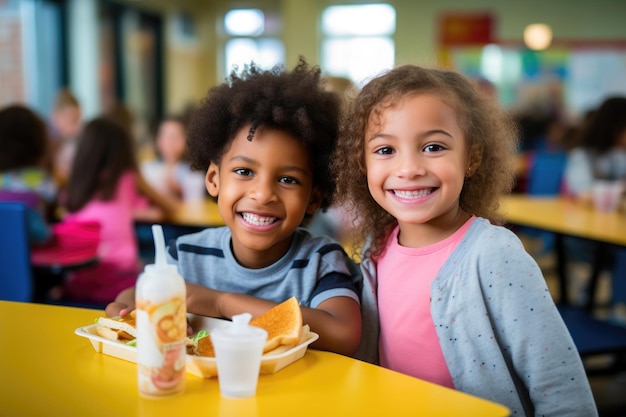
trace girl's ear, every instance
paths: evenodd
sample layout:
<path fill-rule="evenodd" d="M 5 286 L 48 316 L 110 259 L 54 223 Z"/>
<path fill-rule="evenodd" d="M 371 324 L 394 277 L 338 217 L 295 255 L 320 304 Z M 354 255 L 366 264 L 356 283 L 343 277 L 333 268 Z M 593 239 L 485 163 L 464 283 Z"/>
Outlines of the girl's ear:
<path fill-rule="evenodd" d="M 306 214 L 311 215 L 312 215 L 317 211 L 321 204 L 322 200 L 322 196 L 320 192 L 317 188 L 313 188 L 309 202 L 306 209 Z"/>
<path fill-rule="evenodd" d="M 480 166 L 482 161 L 482 153 L 480 147 L 474 147 L 470 153 L 469 158 L 468 165 L 466 171 L 466 177 L 471 177 L 477 170 Z"/>
<path fill-rule="evenodd" d="M 219 193 L 219 166 L 213 162 L 211 162 L 207 170 L 205 180 L 205 184 L 208 192 L 212 197 L 217 198 Z"/>

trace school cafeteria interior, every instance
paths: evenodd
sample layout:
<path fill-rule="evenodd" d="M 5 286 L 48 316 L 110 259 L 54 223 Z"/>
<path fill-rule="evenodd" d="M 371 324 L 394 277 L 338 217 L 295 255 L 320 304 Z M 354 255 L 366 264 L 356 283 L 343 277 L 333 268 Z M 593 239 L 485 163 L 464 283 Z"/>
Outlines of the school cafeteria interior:
<path fill-rule="evenodd" d="M 501 207 L 504 224 L 516 233 L 539 266 L 580 351 L 601 416 L 626 416 L 626 303 L 617 305 L 616 282 L 626 280 L 626 268 L 612 268 L 626 247 L 626 175 L 623 171 L 621 195 L 611 209 L 575 203 L 564 187 L 567 154 L 576 146 L 579 133 L 607 97 L 626 97 L 626 2 L 622 0 L 571 1 L 567 0 L 437 0 L 342 1 L 336 0 L 0 0 L 0 108 L 19 102 L 36 112 L 46 123 L 52 122 L 60 91 L 70 91 L 79 105 L 81 124 L 122 105 L 132 121 L 132 133 L 138 164 L 156 159 L 155 139 L 160 121 L 171 115 L 188 115 L 212 87 L 223 82 L 231 72 L 253 62 L 266 69 L 279 64 L 291 69 L 301 57 L 321 68 L 322 76 L 350 84 L 347 99 L 375 75 L 402 64 L 450 68 L 467 75 L 511 113 L 520 128 L 516 183 L 511 196 L 503 196 Z M 222 224 L 220 218 L 205 192 L 200 178 L 200 192 L 182 192 L 182 201 L 164 222 L 166 234 L 173 236 Z M 77 261 L 67 254 L 51 251 L 30 256 L 38 276 L 61 283 L 65 272 L 98 262 L 92 259 Z M 154 248 L 148 222 L 139 220 L 135 226 L 139 255 L 144 262 L 151 262 Z M 56 255 L 72 265 L 45 266 L 57 262 Z M 76 257 L 91 249 L 82 242 Z M 38 301 L 51 296 L 39 288 Z M 9 229 L 2 229 L 0 239 L 5 242 Z M 88 231 L 81 230 L 81 238 L 89 241 Z M 76 249 L 76 244 L 66 243 L 65 250 Z M 55 292 L 54 284 L 44 290 Z"/>

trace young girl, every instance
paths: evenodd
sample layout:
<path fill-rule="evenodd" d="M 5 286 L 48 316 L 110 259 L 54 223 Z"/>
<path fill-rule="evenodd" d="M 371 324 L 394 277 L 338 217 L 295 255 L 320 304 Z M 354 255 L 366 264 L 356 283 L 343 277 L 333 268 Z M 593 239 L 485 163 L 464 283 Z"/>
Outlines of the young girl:
<path fill-rule="evenodd" d="M 338 176 L 337 194 L 362 221 L 357 221 L 359 235 L 369 243 L 363 254 L 362 268 L 364 276 L 362 299 L 364 334 L 357 356 L 392 369 L 506 405 L 514 415 L 597 415 L 594 402 L 578 352 L 555 306 L 538 267 L 513 232 L 490 223 L 498 208 L 498 197 L 512 188 L 516 134 L 501 108 L 476 91 L 472 83 L 457 73 L 406 65 L 375 78 L 364 87 L 346 115 L 341 143 L 337 150 L 335 166 Z"/>
<path fill-rule="evenodd" d="M 64 296 L 69 299 L 86 302 L 109 303 L 123 289 L 133 285 L 140 270 L 137 242 L 134 231 L 134 220 L 159 221 L 170 204 L 144 185 L 139 176 L 131 139 L 125 129 L 117 123 L 107 118 L 97 118 L 86 125 L 80 136 L 76 153 L 68 183 L 65 204 L 68 215 L 64 218 L 64 222 L 97 220 L 100 224 L 100 242 L 98 248 L 98 264 L 92 268 L 81 269 L 71 274 L 64 288 Z M 139 189 L 147 192 L 146 199 L 140 194 Z M 154 204 L 149 206 L 148 201 Z"/>
<path fill-rule="evenodd" d="M 182 117 L 168 116 L 160 122 L 156 136 L 155 143 L 158 159 L 144 162 L 141 168 L 145 177 L 154 188 L 179 200 L 184 198 L 186 194 L 191 194 L 192 190 L 185 189 L 187 185 L 196 187 L 195 195 L 201 195 L 205 194 L 204 181 L 204 175 L 200 173 L 194 173 L 201 177 L 201 181 L 192 182 L 193 173 L 187 160 L 186 129 L 186 122 Z"/>
<path fill-rule="evenodd" d="M 76 139 L 82 126 L 82 109 L 80 103 L 74 94 L 69 89 L 65 88 L 59 91 L 56 97 L 48 125 L 48 131 L 51 142 L 49 159 L 48 163 L 52 165 L 52 169 L 56 180 L 60 185 L 65 185 L 69 176 L 74 153 L 76 149 Z"/>
<path fill-rule="evenodd" d="M 33 110 L 21 105 L 10 105 L 0 109 L 0 201 L 18 201 L 24 203 L 27 207 L 29 238 L 32 244 L 41 244 L 48 243 L 51 237 L 51 233 L 48 223 L 52 216 L 56 203 L 57 189 L 51 174 L 45 167 L 45 159 L 49 143 L 44 121 Z"/>

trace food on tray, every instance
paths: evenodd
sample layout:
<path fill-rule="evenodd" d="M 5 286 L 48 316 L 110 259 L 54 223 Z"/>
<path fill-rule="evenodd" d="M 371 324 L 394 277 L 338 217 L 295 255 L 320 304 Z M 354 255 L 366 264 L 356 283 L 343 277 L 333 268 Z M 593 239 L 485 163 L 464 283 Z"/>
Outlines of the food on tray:
<path fill-rule="evenodd" d="M 107 339 L 116 340 L 124 342 L 130 342 L 134 341 L 137 335 L 136 326 L 136 317 L 134 309 L 132 312 L 123 317 L 110 318 L 108 317 L 98 317 L 96 330 L 97 334 Z"/>
<path fill-rule="evenodd" d="M 263 351 L 264 354 L 276 354 L 281 353 L 308 340 L 312 336 L 308 325 L 303 326 L 301 311 L 297 299 L 293 297 L 272 308 L 263 314 L 251 320 L 250 324 L 265 329 L 268 333 L 268 338 Z M 137 332 L 135 322 L 135 310 L 125 316 L 112 318 L 100 317 L 97 321 L 96 332 L 99 336 L 131 345 L 135 345 Z M 195 337 L 186 339 L 187 353 L 208 357 L 216 357 L 209 333 L 205 330 L 201 330 Z"/>
<path fill-rule="evenodd" d="M 291 298 L 283 302 L 272 308 L 263 314 L 250 320 L 250 325 L 260 327 L 266 330 L 268 334 L 267 340 L 263 352 L 265 353 L 280 346 L 296 346 L 300 340 L 302 332 L 302 316 L 298 301 L 295 297 Z"/>
<path fill-rule="evenodd" d="M 277 353 L 288 349 L 297 345 L 308 338 L 310 334 L 308 325 L 302 326 L 302 317 L 300 308 L 296 298 L 293 297 L 277 305 L 261 315 L 252 319 L 249 324 L 265 329 L 268 333 L 268 338 L 263 351 L 264 354 L 270 353 Z M 192 349 L 194 354 L 202 356 L 214 357 L 215 353 L 210 336 L 207 332 L 206 334 L 198 335 L 194 340 L 196 347 Z"/>

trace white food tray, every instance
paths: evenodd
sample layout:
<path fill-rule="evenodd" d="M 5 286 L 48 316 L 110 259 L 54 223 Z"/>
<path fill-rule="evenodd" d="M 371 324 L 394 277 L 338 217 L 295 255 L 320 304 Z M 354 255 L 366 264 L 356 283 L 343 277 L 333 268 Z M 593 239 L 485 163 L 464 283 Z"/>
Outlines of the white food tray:
<path fill-rule="evenodd" d="M 304 356 L 308 346 L 319 338 L 318 333 L 308 332 L 308 338 L 297 346 L 289 348 L 280 347 L 262 356 L 260 373 L 265 374 L 274 373 Z M 136 347 L 130 346 L 125 343 L 104 338 L 96 333 L 97 324 L 93 324 L 75 329 L 77 335 L 89 339 L 95 351 L 104 354 L 136 363 Z M 187 372 L 203 378 L 209 378 L 217 376 L 216 358 L 193 355 L 187 355 L 186 368 Z M 210 331 L 216 328 L 231 325 L 230 321 L 200 316 L 193 316 L 189 318 L 193 329 Z"/>

